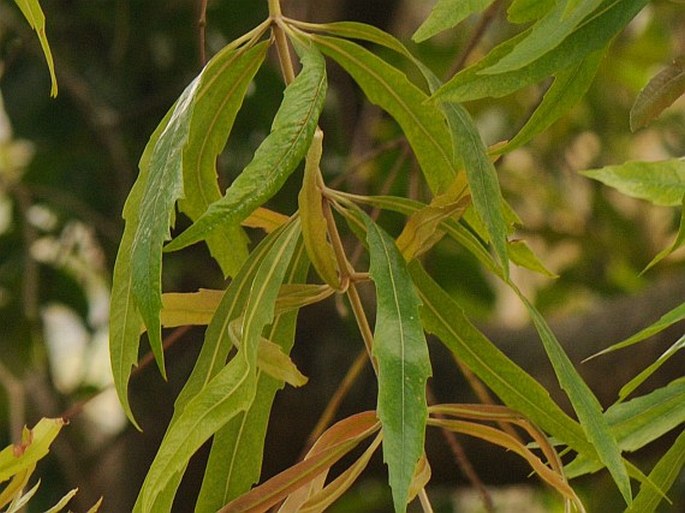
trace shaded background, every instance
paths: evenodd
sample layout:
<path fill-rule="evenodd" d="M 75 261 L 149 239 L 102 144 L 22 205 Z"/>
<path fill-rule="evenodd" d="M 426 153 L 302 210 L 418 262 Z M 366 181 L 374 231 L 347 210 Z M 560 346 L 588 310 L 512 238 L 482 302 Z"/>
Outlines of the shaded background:
<path fill-rule="evenodd" d="M 107 512 L 128 512 L 167 423 L 175 396 L 191 368 L 202 339 L 203 329 L 179 331 L 167 355 L 169 382 L 162 381 L 153 365 L 142 369 L 131 380 L 132 405 L 145 432 L 139 433 L 125 423 L 108 386 L 107 313 L 111 271 L 122 228 L 120 210 L 137 173 L 136 161 L 156 123 L 199 70 L 198 3 L 192 0 L 42 0 L 61 90 L 58 99 L 49 99 L 49 77 L 37 42 L 12 2 L 0 0 L 0 91 L 12 133 L 0 127 L 0 442 L 9 444 L 22 425 L 46 416 L 69 415 L 72 422 L 55 444 L 52 456 L 38 468 L 44 483 L 32 511 L 41 511 L 74 485 L 82 488 L 72 508 L 83 512 L 102 494 Z M 685 110 L 681 100 L 650 128 L 631 135 L 627 114 L 638 91 L 661 67 L 685 51 L 685 14 L 676 2 L 656 1 L 617 39 L 586 99 L 544 134 L 497 163 L 504 192 L 525 223 L 520 233 L 559 277 L 555 280 L 516 271 L 515 278 L 546 314 L 575 363 L 634 332 L 684 300 L 682 251 L 645 275 L 638 274 L 659 250 L 671 243 L 679 212 L 620 196 L 578 175 L 575 171 L 628 160 L 679 157 L 685 153 Z M 294 358 L 311 383 L 302 390 L 286 389 L 277 400 L 266 451 L 265 474 L 284 468 L 298 456 L 306 437 L 362 345 L 344 306 L 331 301 L 303 310 Z M 379 112 L 364 103 L 353 83 L 336 67 L 330 66 L 331 89 L 323 122 L 326 132 L 325 179 L 361 192 L 386 187 L 392 193 L 427 197 L 411 161 L 401 164 L 395 181 L 387 181 L 403 148 L 396 146 L 366 165 L 355 165 L 363 155 L 398 136 L 397 128 Z M 506 352 L 544 382 L 563 404 L 547 362 L 516 300 L 483 273 L 468 253 L 449 241 L 439 244 L 426 266 Z M 284 2 L 285 14 L 309 21 L 356 20 L 378 25 L 406 41 L 431 9 L 432 1 L 322 0 Z M 284 87 L 273 61 L 259 72 L 219 164 L 224 186 L 242 169 L 269 128 Z M 615 401 L 617 389 L 678 338 L 679 326 L 654 341 L 579 367 L 605 406 Z M 544 90 L 542 83 L 498 101 L 479 101 L 468 105 L 488 143 L 504 140 L 521 126 Z M 206 49 L 210 55 L 266 17 L 266 1 L 209 1 Z M 164 257 L 167 292 L 225 287 L 224 279 L 202 246 Z M 458 28 L 412 49 L 443 77 L 458 63 L 481 20 L 473 17 Z M 501 484 L 527 481 L 528 468 L 498 449 L 464 440 L 465 448 L 485 483 Z M 435 372 L 432 386 L 440 402 L 475 400 L 449 356 L 432 342 Z M 449 489 L 467 483 L 439 436 L 428 436 L 435 483 Z M 373 378 L 368 371 L 353 389 L 340 415 L 375 406 Z M 508 34 L 501 4 L 471 57 L 477 57 Z M 184 482 L 176 511 L 189 511 L 204 463 L 200 454 Z M 270 206 L 288 214 L 296 208 L 297 174 Z M 646 386 L 654 387 L 682 374 L 683 359 L 675 360 Z M 600 505 L 619 500 L 610 483 L 593 496 Z M 387 511 L 387 494 L 382 489 L 368 511 Z M 647 464 L 667 445 L 657 443 L 640 455 Z M 664 511 L 683 511 L 683 479 L 673 507 Z M 381 221 L 396 234 L 400 220 L 389 216 Z M 103 393 L 82 408 L 81 401 L 104 389 Z M 373 485 L 360 497 L 374 497 Z M 377 460 L 374 470 L 379 476 L 383 465 Z M 342 511 L 365 509 L 347 504 Z"/>

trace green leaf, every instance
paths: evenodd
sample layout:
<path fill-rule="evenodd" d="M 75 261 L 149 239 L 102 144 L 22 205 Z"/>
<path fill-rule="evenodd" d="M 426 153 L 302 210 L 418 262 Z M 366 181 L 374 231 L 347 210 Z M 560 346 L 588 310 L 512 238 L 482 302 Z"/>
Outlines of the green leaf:
<path fill-rule="evenodd" d="M 685 244 L 685 196 L 683 196 L 681 211 L 681 215 L 679 227 L 676 237 L 671 245 L 665 248 L 656 255 L 645 268 L 641 273 L 645 273 L 655 265 Z"/>
<path fill-rule="evenodd" d="M 31 429 L 24 427 L 20 443 L 6 447 L 0 453 L 0 482 L 6 481 L 14 475 L 31 467 L 48 454 L 50 446 L 53 442 L 66 422 L 60 418 L 43 418 Z"/>
<path fill-rule="evenodd" d="M 298 196 L 299 211 L 302 224 L 303 237 L 306 249 L 313 266 L 319 275 L 327 284 L 336 289 L 340 288 L 340 279 L 335 252 L 328 239 L 328 226 L 324 215 L 322 190 L 323 182 L 319 166 L 323 150 L 323 131 L 316 129 L 311 146 L 307 154 L 302 186 Z"/>
<path fill-rule="evenodd" d="M 685 347 L 685 335 L 672 345 L 658 358 L 646 368 L 622 387 L 619 393 L 619 399 L 622 400 L 629 395 L 664 364 L 670 357 Z"/>
<path fill-rule="evenodd" d="M 214 56 L 208 63 L 203 71 L 200 86 L 194 100 L 195 104 L 189 130 L 188 140 L 183 153 L 183 181 L 184 197 L 179 203 L 179 208 L 193 220 L 198 219 L 212 203 L 220 199 L 221 195 L 217 181 L 216 159 L 224 147 L 231 132 L 236 115 L 241 106 L 248 87 L 265 58 L 270 42 L 266 41 L 249 48 L 234 49 L 229 46 Z M 220 263 L 225 275 L 234 276 L 247 257 L 247 239 L 240 227 L 236 225 L 221 233 L 212 233 L 207 240 L 212 256 Z"/>
<path fill-rule="evenodd" d="M 625 513 L 653 513 L 663 498 L 659 491 L 668 491 L 681 473 L 682 468 L 685 466 L 685 432 L 683 430 L 673 444 L 657 463 L 649 475 L 649 481 L 657 486 L 656 491 L 653 486 L 649 486 L 647 483 L 643 483 L 638 494 L 630 507 L 625 510 Z"/>
<path fill-rule="evenodd" d="M 648 394 L 623 403 L 617 403 L 606 410 L 605 417 L 620 446 L 623 451 L 632 452 L 640 449 L 685 422 L 685 379 L 679 379 L 666 386 L 653 391 Z M 567 477 L 572 478 L 602 469 L 602 464 L 598 461 L 589 459 L 582 455 L 565 467 Z"/>
<path fill-rule="evenodd" d="M 283 387 L 283 383 L 259 372 L 257 379 L 257 388 L 254 400 L 248 411 L 239 414 L 215 434 L 200 493 L 195 509 L 197 513 L 212 512 L 249 490 L 260 478 L 264 443 L 270 412 L 276 392 Z M 286 355 L 293 346 L 297 312 L 293 311 L 278 317 L 264 335 L 278 345 Z M 285 283 L 295 283 L 305 280 L 309 263 L 301 243 L 296 249 L 292 260 L 292 264 L 284 280 Z"/>
<path fill-rule="evenodd" d="M 58 513 L 64 509 L 72 498 L 76 495 L 78 489 L 73 489 L 59 500 L 55 505 L 44 512 L 45 513 Z"/>
<path fill-rule="evenodd" d="M 515 46 L 530 34 L 531 28 L 496 47 L 486 56 L 478 62 L 457 74 L 436 92 L 433 98 L 438 101 L 455 101 L 460 102 L 487 97 L 501 97 L 538 82 L 579 62 L 588 55 L 606 47 L 612 40 L 648 2 L 648 0 L 605 0 L 604 7 L 598 10 L 598 14 L 582 24 L 560 44 L 534 61 L 518 69 L 495 74 L 483 74 L 482 72 L 510 53 Z"/>
<path fill-rule="evenodd" d="M 580 0 L 574 8 L 569 11 L 568 6 L 569 2 L 558 2 L 547 14 L 534 24 L 531 31 L 526 38 L 517 45 L 513 50 L 494 65 L 484 70 L 484 74 L 499 74 L 519 69 L 535 61 L 559 46 L 566 38 L 572 34 L 582 21 L 602 4 L 608 2 L 601 0 Z"/>
<path fill-rule="evenodd" d="M 170 491 L 166 486 L 170 483 L 175 483 L 191 457 L 208 438 L 215 433 L 237 414 L 248 409 L 254 400 L 257 383 L 257 352 L 263 328 L 273 320 L 274 307 L 278 291 L 298 241 L 300 233 L 300 222 L 294 221 L 280 232 L 277 240 L 270 249 L 256 272 L 242 317 L 241 332 L 241 345 L 235 357 L 224 367 L 194 396 L 187 402 L 181 412 L 170 425 L 143 484 L 135 507 L 142 513 L 159 512 L 159 508 L 154 505 L 160 493 L 167 497 Z"/>
<path fill-rule="evenodd" d="M 178 250 L 205 238 L 216 229 L 236 226 L 253 211 L 277 193 L 304 157 L 310 145 L 326 95 L 327 83 L 324 59 L 314 46 L 303 49 L 301 59 L 303 68 L 292 83 L 286 88 L 282 102 L 272 124 L 271 131 L 255 152 L 253 159 L 227 190 L 225 196 L 211 204 L 205 213 L 166 247 L 168 251 Z"/>
<path fill-rule="evenodd" d="M 633 132 L 646 125 L 660 115 L 662 111 L 671 105 L 681 96 L 685 93 L 685 57 L 678 57 L 670 65 L 653 77 L 638 95 L 630 111 L 630 127 Z"/>
<path fill-rule="evenodd" d="M 583 171 L 582 174 L 612 187 L 629 196 L 647 200 L 657 205 L 672 206 L 681 205 L 685 192 L 685 160 L 679 159 L 672 159 L 667 161 L 651 162 L 633 161 L 618 165 L 610 166 L 598 169 Z"/>
<path fill-rule="evenodd" d="M 419 314 L 419 301 L 404 260 L 391 237 L 366 216 L 367 238 L 370 255 L 370 275 L 375 284 L 377 307 L 373 346 L 373 353 L 378 365 L 378 414 L 382 425 L 384 461 L 388 464 L 390 484 L 396 513 L 406 511 L 408 492 L 416 466 L 424 450 L 425 426 L 427 417 L 426 382 L 431 373 L 431 369 L 427 346 Z"/>
<path fill-rule="evenodd" d="M 480 12 L 487 8 L 495 0 L 438 0 L 432 10 L 429 16 L 412 36 L 412 39 L 417 42 L 421 42 L 432 37 L 440 32 L 455 26 L 472 14 Z"/>
<path fill-rule="evenodd" d="M 46 34 L 45 17 L 38 0 L 14 0 L 31 27 L 37 34 L 49 71 L 51 79 L 51 90 L 50 95 L 55 98 L 58 93 L 58 87 L 53 58 Z"/>
<path fill-rule="evenodd" d="M 592 391 L 582 379 L 561 346 L 544 319 L 539 312 L 520 292 L 515 286 L 511 284 L 530 314 L 560 384 L 570 401 L 586 434 L 587 438 L 593 445 L 601 462 L 607 467 L 624 499 L 628 505 L 632 502 L 632 494 L 628 473 L 617 442 L 610 430 L 600 404 Z"/>
<path fill-rule="evenodd" d="M 588 55 L 578 62 L 555 74 L 554 82 L 546 92 L 542 101 L 523 127 L 507 144 L 497 149 L 496 153 L 501 154 L 509 152 L 527 143 L 535 136 L 543 132 L 562 116 L 582 98 L 589 88 L 604 57 L 604 50 L 599 50 Z"/>
<path fill-rule="evenodd" d="M 323 52 L 343 67 L 358 84 L 368 99 L 390 114 L 399 124 L 416 155 L 427 182 L 435 195 L 445 191 L 455 179 L 464 179 L 457 176 L 458 170 L 453 157 L 448 130 L 441 112 L 438 108 L 430 104 L 426 104 L 427 96 L 418 88 L 400 71 L 358 44 L 336 38 L 312 34 L 311 38 Z"/>
<path fill-rule="evenodd" d="M 489 237 L 506 277 L 509 272 L 509 261 L 507 249 L 507 239 L 508 227 L 504 217 L 504 202 L 499 184 L 496 170 L 487 153 L 487 149 L 480 136 L 467 110 L 457 103 L 446 103 L 442 105 L 451 131 L 454 150 L 455 154 L 460 155 L 463 160 L 473 204 L 478 215 L 485 225 Z"/>
<path fill-rule="evenodd" d="M 529 22 L 541 18 L 551 10 L 555 4 L 555 0 L 513 0 L 507 10 L 507 18 L 511 23 L 520 24 Z"/>

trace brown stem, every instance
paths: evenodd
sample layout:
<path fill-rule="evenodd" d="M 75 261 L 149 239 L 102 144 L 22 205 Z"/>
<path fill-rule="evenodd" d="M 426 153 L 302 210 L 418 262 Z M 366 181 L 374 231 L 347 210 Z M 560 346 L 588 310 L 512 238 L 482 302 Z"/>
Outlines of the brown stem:
<path fill-rule="evenodd" d="M 206 31 L 207 19 L 206 15 L 208 0 L 200 0 L 200 10 L 198 22 L 198 33 L 199 55 L 201 67 L 204 67 L 207 61 L 206 56 Z"/>

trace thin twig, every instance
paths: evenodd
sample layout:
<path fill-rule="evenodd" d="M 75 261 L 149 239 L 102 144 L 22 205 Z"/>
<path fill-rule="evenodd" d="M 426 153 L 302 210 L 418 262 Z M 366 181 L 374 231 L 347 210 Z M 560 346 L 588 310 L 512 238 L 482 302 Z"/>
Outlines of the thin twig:
<path fill-rule="evenodd" d="M 207 61 L 206 54 L 206 34 L 207 16 L 206 16 L 208 0 L 199 0 L 200 2 L 198 25 L 198 35 L 199 55 L 200 63 L 201 67 L 204 67 Z"/>
<path fill-rule="evenodd" d="M 426 492 L 425 488 L 422 488 L 419 492 L 418 496 L 424 513 L 434 513 L 434 511 L 431 504 Z"/>

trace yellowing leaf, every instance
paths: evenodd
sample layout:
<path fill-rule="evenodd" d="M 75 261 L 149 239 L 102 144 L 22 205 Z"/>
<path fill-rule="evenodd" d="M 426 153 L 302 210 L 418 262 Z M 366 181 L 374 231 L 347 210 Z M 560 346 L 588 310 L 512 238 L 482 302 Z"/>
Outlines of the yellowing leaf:
<path fill-rule="evenodd" d="M 201 289 L 197 292 L 193 293 L 166 293 L 162 295 L 162 302 L 163 306 L 160 316 L 162 326 L 167 327 L 172 327 L 188 325 L 208 325 L 223 296 L 224 291 L 220 290 Z"/>
<path fill-rule="evenodd" d="M 253 228 L 258 228 L 263 229 L 266 233 L 270 233 L 288 221 L 288 216 L 263 207 L 259 207 L 251 213 L 249 217 L 242 221 L 241 225 Z"/>
<path fill-rule="evenodd" d="M 50 446 L 66 422 L 60 418 L 43 418 L 31 429 L 24 427 L 21 443 L 15 445 L 11 445 L 0 451 L 0 482 L 6 481 L 16 474 L 34 466 L 38 461 L 48 454 Z"/>

